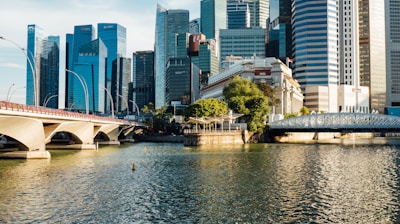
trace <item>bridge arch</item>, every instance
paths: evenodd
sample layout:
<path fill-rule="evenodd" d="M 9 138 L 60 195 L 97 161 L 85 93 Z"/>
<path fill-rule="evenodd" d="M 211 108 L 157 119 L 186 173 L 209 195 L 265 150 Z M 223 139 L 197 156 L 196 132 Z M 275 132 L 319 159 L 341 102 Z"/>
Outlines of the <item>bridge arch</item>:
<path fill-rule="evenodd" d="M 37 119 L 31 118 L 22 117 L 4 116 L 0 116 L 0 133 L 10 137 L 14 139 L 20 143 L 20 151 L 34 151 L 38 150 L 41 151 L 45 151 L 45 143 L 44 145 L 45 135 L 43 129 L 43 125 L 42 121 Z"/>
<path fill-rule="evenodd" d="M 66 132 L 72 135 L 77 143 L 80 144 L 93 144 L 93 134 L 94 126 L 91 122 L 73 121 L 68 121 L 66 122 L 54 124 L 44 126 L 45 133 L 46 139 L 45 137 L 45 142 L 46 144 L 51 142 L 52 137 L 57 133 L 62 132 Z"/>

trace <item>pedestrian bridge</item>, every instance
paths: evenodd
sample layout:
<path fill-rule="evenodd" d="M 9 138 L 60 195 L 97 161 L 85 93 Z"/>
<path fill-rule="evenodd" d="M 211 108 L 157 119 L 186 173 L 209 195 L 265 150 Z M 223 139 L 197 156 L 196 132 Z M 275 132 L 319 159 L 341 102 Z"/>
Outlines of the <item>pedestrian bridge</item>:
<path fill-rule="evenodd" d="M 295 117 L 281 120 L 270 123 L 270 130 L 274 132 L 339 132 L 357 133 L 368 132 L 378 132 L 383 133 L 400 132 L 400 117 L 378 114 L 354 113 L 327 113 L 323 114 L 315 114 Z"/>
<path fill-rule="evenodd" d="M 52 147 L 60 147 L 84 149 L 96 149 L 98 144 L 120 144 L 119 140 L 127 136 L 137 126 L 141 123 L 107 117 L 77 113 L 54 109 L 17 104 L 4 101 L 0 101 L 0 146 L 1 157 L 6 158 L 49 158 L 50 154 L 46 149 Z M 14 144 L 17 147 L 7 147 Z"/>

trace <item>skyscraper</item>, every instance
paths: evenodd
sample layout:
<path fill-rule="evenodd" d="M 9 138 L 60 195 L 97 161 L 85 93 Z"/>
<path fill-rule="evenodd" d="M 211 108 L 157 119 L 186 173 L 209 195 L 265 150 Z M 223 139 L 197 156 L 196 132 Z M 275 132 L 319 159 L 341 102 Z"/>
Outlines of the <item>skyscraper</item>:
<path fill-rule="evenodd" d="M 167 10 L 161 6 L 157 4 L 156 24 L 155 43 L 155 107 L 160 108 L 165 105 L 165 85 L 166 65 L 170 57 L 176 57 L 179 51 L 177 43 L 177 39 L 180 34 L 189 33 L 189 10 Z"/>
<path fill-rule="evenodd" d="M 269 39 L 267 45 L 267 56 L 279 58 L 284 62 L 290 58 L 292 58 L 292 36 L 291 13 L 291 0 L 270 0 L 270 14 L 269 35 Z"/>
<path fill-rule="evenodd" d="M 143 106 L 148 105 L 151 101 L 154 105 L 155 98 L 154 100 L 155 93 L 154 84 L 154 51 L 141 51 L 133 53 L 133 80 L 132 97 L 133 101 L 137 104 L 138 108 L 143 108 Z"/>
<path fill-rule="evenodd" d="M 369 87 L 370 91 L 370 109 L 377 110 L 381 113 L 384 113 L 384 109 L 386 105 L 386 56 L 385 33 L 385 0 L 359 0 L 359 34 L 360 42 L 359 40 L 360 70 L 360 85 Z"/>
<path fill-rule="evenodd" d="M 256 27 L 267 28 L 267 24 L 269 19 L 269 12 L 270 0 L 244 0 L 244 2 L 248 4 L 250 13 L 250 27 Z"/>
<path fill-rule="evenodd" d="M 119 57 L 113 61 L 112 68 L 112 84 L 113 84 L 111 89 L 113 94 L 114 104 L 115 109 L 117 113 L 128 113 L 129 107 L 129 83 L 131 83 L 131 59 L 124 57 Z"/>
<path fill-rule="evenodd" d="M 386 31 L 386 49 L 387 83 L 387 107 L 400 107 L 400 60 L 400 20 L 398 20 L 398 16 L 400 13 L 400 1 L 398 0 L 393 1 L 385 1 Z"/>
<path fill-rule="evenodd" d="M 38 105 L 42 105 L 46 104 L 47 107 L 58 108 L 59 80 L 59 63 L 60 49 L 59 51 L 60 40 L 59 36 L 49 36 L 43 29 L 36 25 L 28 25 L 27 40 L 27 47 L 28 45 L 27 54 L 29 61 L 32 63 L 33 71 L 28 61 L 27 64 L 27 71 L 26 102 L 27 105 L 34 105 L 35 101 L 37 101 Z M 36 80 L 34 82 L 34 75 Z M 35 100 L 35 93 L 37 97 Z"/>
<path fill-rule="evenodd" d="M 79 49 L 79 54 L 77 63 L 74 63 L 74 72 L 81 78 L 82 83 L 77 76 L 71 74 L 70 79 L 71 79 L 70 86 L 70 92 L 68 100 L 70 103 L 69 107 L 73 110 L 84 112 L 86 108 L 85 88 L 87 87 L 88 94 L 88 109 L 94 113 L 105 113 L 105 92 L 103 88 L 105 84 L 107 49 L 101 39 L 97 39 L 83 45 Z"/>
<path fill-rule="evenodd" d="M 247 3 L 244 2 L 244 0 L 228 0 L 227 3 L 227 28 L 230 29 L 240 29 L 249 28 L 250 26 L 250 11 Z"/>
<path fill-rule="evenodd" d="M 313 1 L 295 0 L 292 3 L 293 46 L 295 64 L 294 73 L 294 77 L 300 84 L 305 96 L 304 103 L 310 110 L 334 112 L 338 111 L 337 102 L 337 87 L 339 80 L 339 71 L 338 44 L 339 40 L 338 33 L 338 4 L 337 0 L 317 0 Z M 325 95 L 318 93 L 320 87 L 326 88 Z M 317 99 L 313 96 L 319 95 Z"/>
<path fill-rule="evenodd" d="M 118 77 L 122 72 L 120 68 L 123 70 L 130 69 L 130 64 L 128 68 L 120 67 L 119 60 L 120 57 L 126 57 L 126 28 L 118 24 L 114 23 L 98 23 L 98 38 L 101 39 L 107 48 L 107 55 L 106 84 L 105 88 L 110 91 L 112 96 L 114 105 L 118 111 L 117 105 L 119 105 L 119 99 L 118 95 L 121 95 L 120 89 L 128 89 L 128 83 L 119 83 L 119 79 Z M 110 102 L 107 95 L 106 106 L 108 112 L 110 112 Z M 121 85 L 121 88 L 117 87 Z"/>
<path fill-rule="evenodd" d="M 78 62 L 79 50 L 81 46 L 90 42 L 95 39 L 95 28 L 91 25 L 80 25 L 74 27 L 74 34 L 66 34 L 66 69 L 74 71 L 74 64 Z M 73 99 L 74 87 L 75 87 L 72 83 L 73 81 L 74 75 L 68 72 L 65 72 L 66 81 L 65 86 L 65 108 L 71 108 L 71 106 L 74 106 L 74 102 L 70 99 Z"/>

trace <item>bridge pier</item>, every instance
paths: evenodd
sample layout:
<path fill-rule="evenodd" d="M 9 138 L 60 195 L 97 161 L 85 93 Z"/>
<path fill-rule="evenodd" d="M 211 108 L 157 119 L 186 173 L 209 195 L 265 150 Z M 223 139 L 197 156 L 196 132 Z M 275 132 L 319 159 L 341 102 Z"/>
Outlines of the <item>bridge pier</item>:
<path fill-rule="evenodd" d="M 50 152 L 48 151 L 12 151 L 10 152 L 6 152 L 0 153 L 0 158 L 3 159 L 47 159 L 51 158 Z"/>

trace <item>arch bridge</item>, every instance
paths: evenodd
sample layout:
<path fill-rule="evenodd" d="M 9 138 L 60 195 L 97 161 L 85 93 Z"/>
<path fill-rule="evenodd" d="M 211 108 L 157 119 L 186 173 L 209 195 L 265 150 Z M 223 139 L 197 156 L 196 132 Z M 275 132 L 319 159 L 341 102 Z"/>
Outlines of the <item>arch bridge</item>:
<path fill-rule="evenodd" d="M 0 101 L 0 157 L 5 158 L 50 158 L 50 153 L 45 149 L 50 147 L 61 148 L 90 149 L 96 149 L 98 144 L 119 144 L 119 141 L 127 137 L 139 123 L 108 117 L 77 113 L 54 109 L 17 104 L 4 101 Z"/>
<path fill-rule="evenodd" d="M 315 114 L 285 119 L 270 123 L 270 131 L 280 133 L 287 132 L 345 132 L 352 133 L 375 132 L 385 133 L 400 132 L 400 117 L 378 114 L 354 113 L 327 113 L 323 114 Z"/>

